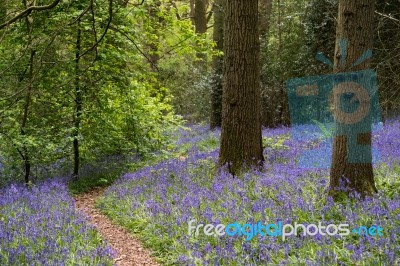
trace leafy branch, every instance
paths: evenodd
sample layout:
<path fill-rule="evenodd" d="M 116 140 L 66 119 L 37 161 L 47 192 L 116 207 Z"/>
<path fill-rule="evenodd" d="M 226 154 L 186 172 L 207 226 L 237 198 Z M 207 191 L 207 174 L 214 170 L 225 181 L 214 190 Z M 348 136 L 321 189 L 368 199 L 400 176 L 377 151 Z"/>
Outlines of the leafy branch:
<path fill-rule="evenodd" d="M 20 19 L 28 16 L 33 11 L 42 11 L 54 8 L 55 7 L 62 1 L 60 0 L 55 0 L 54 2 L 48 5 L 40 6 L 31 6 L 27 8 L 9 20 L 0 25 L 0 29 L 2 29 L 10 25 L 16 21 Z"/>

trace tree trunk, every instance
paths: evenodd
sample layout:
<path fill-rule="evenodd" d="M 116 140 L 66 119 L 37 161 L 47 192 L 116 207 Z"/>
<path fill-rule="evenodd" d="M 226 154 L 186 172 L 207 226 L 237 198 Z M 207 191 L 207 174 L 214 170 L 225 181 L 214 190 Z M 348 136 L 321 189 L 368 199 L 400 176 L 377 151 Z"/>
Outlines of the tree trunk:
<path fill-rule="evenodd" d="M 265 63 L 267 63 L 267 56 L 269 40 L 269 34 L 271 22 L 272 6 L 272 0 L 261 0 L 259 4 L 259 22 L 260 28 L 261 50 L 261 55 L 260 66 L 262 70 Z M 274 95 L 273 91 L 263 85 L 262 91 L 262 124 L 263 126 L 271 128 L 275 126 L 274 119 L 275 112 L 272 111 L 271 104 Z M 262 84 L 264 83 L 263 81 L 267 79 L 267 75 L 261 70 L 261 78 Z"/>
<path fill-rule="evenodd" d="M 209 0 L 195 0 L 194 18 L 195 26 L 195 32 L 199 34 L 202 34 L 206 32 L 207 30 L 207 1 Z"/>
<path fill-rule="evenodd" d="M 235 174 L 239 172 L 243 166 L 260 165 L 264 160 L 262 152 L 261 119 L 260 115 L 261 111 L 259 56 L 260 47 L 258 25 L 258 0 L 233 0 L 231 1 L 226 1 L 225 9 L 224 32 L 225 37 L 224 50 L 224 75 L 223 98 L 223 108 L 221 142 L 219 161 L 221 165 L 228 164 L 230 173 Z"/>
<path fill-rule="evenodd" d="M 278 0 L 278 48 L 279 54 L 278 58 L 279 62 L 279 85 L 277 95 L 279 100 L 278 111 L 278 120 L 280 125 L 289 126 L 290 122 L 288 103 L 287 96 L 285 89 L 285 68 L 284 64 L 285 64 L 283 57 L 284 46 L 283 37 L 283 32 L 282 28 L 283 22 L 282 18 L 283 18 L 285 14 L 285 10 L 283 0 Z"/>
<path fill-rule="evenodd" d="M 26 92 L 24 107 L 23 118 L 21 126 L 21 134 L 23 137 L 27 137 L 26 130 L 27 123 L 28 117 L 32 91 L 33 73 L 33 63 L 35 52 L 32 48 L 31 46 L 30 49 L 29 71 L 29 81 L 28 79 L 29 84 L 27 90 L 27 94 Z M 23 156 L 25 173 L 24 179 L 26 184 L 28 184 L 30 180 L 31 163 L 30 159 L 30 155 L 27 147 L 25 143 L 24 143 L 22 148 L 23 152 Z"/>
<path fill-rule="evenodd" d="M 150 32 L 149 32 L 152 37 L 151 40 L 148 45 L 149 46 L 150 62 L 151 67 L 152 71 L 156 73 L 158 72 L 157 70 L 160 57 L 159 52 L 159 40 L 160 42 L 158 26 L 155 27 L 154 26 Z M 161 2 L 159 1 L 155 1 L 149 4 L 149 15 L 152 25 L 158 25 L 162 24 L 162 18 L 157 15 L 157 14 L 160 10 Z M 153 35 L 157 37 L 153 40 Z"/>
<path fill-rule="evenodd" d="M 336 36 L 335 60 L 336 72 L 354 71 L 366 69 L 371 65 L 369 60 L 351 69 L 352 64 L 367 50 L 373 47 L 374 20 L 375 0 L 356 0 L 352 1 L 344 0 L 339 0 L 339 7 L 338 22 Z M 359 192 L 363 198 L 366 195 L 370 195 L 377 191 L 373 177 L 372 158 L 368 155 L 369 162 L 365 163 L 349 163 L 348 159 L 350 150 L 346 144 L 350 141 L 349 136 L 343 135 L 335 134 L 333 148 L 332 163 L 330 176 L 330 194 L 336 196 L 339 185 L 344 184 L 347 193 L 354 191 Z M 358 145 L 368 145 L 371 151 L 371 132 L 360 134 L 355 138 Z M 342 54 L 339 43 L 343 39 L 348 40 L 347 56 Z M 335 104 L 334 109 L 336 113 L 340 108 L 340 98 L 334 100 Z M 335 119 L 335 130 L 340 130 L 344 126 Z M 340 94 L 335 94 L 334 97 L 340 97 Z M 342 59 L 345 59 L 345 64 L 342 64 Z"/>
<path fill-rule="evenodd" d="M 28 120 L 30 103 L 31 102 L 31 98 L 33 87 L 33 65 L 34 61 L 35 51 L 32 46 L 32 27 L 33 21 L 32 17 L 28 16 L 25 19 L 27 28 L 28 40 L 28 45 L 30 53 L 29 63 L 28 68 L 28 83 L 27 90 L 25 98 L 21 128 L 20 133 L 21 131 L 21 136 L 25 137 L 27 136 L 26 132 L 26 128 Z M 24 142 L 22 149 L 22 157 L 24 161 L 24 169 L 25 173 L 24 178 L 25 183 L 28 184 L 30 180 L 31 163 L 28 148 Z M 28 8 L 27 2 L 23 1 L 25 8 Z"/>
<path fill-rule="evenodd" d="M 80 64 L 81 42 L 81 33 L 80 20 L 78 20 L 78 24 L 76 44 L 75 51 L 76 49 L 75 66 L 75 101 L 74 136 L 73 144 L 74 158 L 74 164 L 73 179 L 76 180 L 79 178 L 80 160 L 79 134 L 80 130 L 80 126 L 82 111 L 82 101 L 83 101 L 81 88 L 80 87 Z"/>
<path fill-rule="evenodd" d="M 272 10 L 272 0 L 261 0 L 259 6 L 259 23 L 260 27 L 259 28 L 260 32 L 260 36 L 262 40 L 264 40 L 269 37 L 268 36 L 269 31 L 270 27 L 270 21 Z"/>
<path fill-rule="evenodd" d="M 193 26 L 195 26 L 195 0 L 190 0 L 190 18 Z"/>
<path fill-rule="evenodd" d="M 223 60 L 224 60 L 223 56 L 214 56 L 212 63 L 213 71 L 212 82 L 211 107 L 210 128 L 214 129 L 221 126 L 222 106 L 222 90 Z M 213 7 L 214 19 L 213 36 L 213 40 L 216 44 L 216 49 L 219 51 L 223 51 L 223 44 L 224 38 L 223 29 L 224 23 L 223 12 L 223 8 L 224 0 L 216 0 Z"/>
<path fill-rule="evenodd" d="M 208 0 L 195 0 L 194 14 L 195 32 L 200 35 L 206 33 L 207 29 L 207 8 Z M 202 68 L 206 65 L 202 64 L 205 62 L 206 58 L 206 54 L 201 52 L 197 52 L 197 58 L 200 59 L 199 66 L 199 68 Z"/>

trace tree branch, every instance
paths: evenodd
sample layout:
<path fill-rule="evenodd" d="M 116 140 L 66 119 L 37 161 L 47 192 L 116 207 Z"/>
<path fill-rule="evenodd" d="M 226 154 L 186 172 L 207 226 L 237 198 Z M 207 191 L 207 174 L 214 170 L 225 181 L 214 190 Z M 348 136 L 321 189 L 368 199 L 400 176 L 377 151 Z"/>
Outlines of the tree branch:
<path fill-rule="evenodd" d="M 108 30 L 110 27 L 113 17 L 113 0 L 109 0 L 109 19 L 107 23 L 106 27 L 103 33 L 98 40 L 98 41 L 93 44 L 93 46 L 81 54 L 79 58 L 83 57 L 83 56 L 92 51 L 101 43 L 108 31 Z"/>
<path fill-rule="evenodd" d="M 385 17 L 394 21 L 398 23 L 396 24 L 399 24 L 400 26 L 400 20 L 397 19 L 389 15 L 381 13 L 377 11 L 375 11 L 375 13 L 381 16 Z"/>
<path fill-rule="evenodd" d="M 176 16 L 178 20 L 181 20 L 181 17 L 178 11 L 179 11 L 177 6 L 175 2 L 172 0 L 169 1 L 171 5 L 172 5 L 176 12 Z"/>
<path fill-rule="evenodd" d="M 7 21 L 0 25 L 0 30 L 10 25 L 16 21 L 22 18 L 27 16 L 33 11 L 42 11 L 54 8 L 55 7 L 62 1 L 60 0 L 55 0 L 54 2 L 48 5 L 40 6 L 31 6 L 18 14 L 11 19 Z"/>
<path fill-rule="evenodd" d="M 127 3 L 133 6 L 138 6 L 143 5 L 145 0 L 143 0 L 139 3 L 135 4 L 133 4 L 128 1 Z"/>

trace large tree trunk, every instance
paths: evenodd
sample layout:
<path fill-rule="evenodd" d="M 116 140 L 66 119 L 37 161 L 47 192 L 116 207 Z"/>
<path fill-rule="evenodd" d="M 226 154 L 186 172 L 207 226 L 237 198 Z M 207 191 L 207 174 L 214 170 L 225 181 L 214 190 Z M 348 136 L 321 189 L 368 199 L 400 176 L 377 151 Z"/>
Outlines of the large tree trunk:
<path fill-rule="evenodd" d="M 355 0 L 351 1 L 345 0 L 339 0 L 339 6 L 338 23 L 336 37 L 335 60 L 336 72 L 340 72 L 353 71 L 367 69 L 370 64 L 369 60 L 354 68 L 351 68 L 352 64 L 368 49 L 372 49 L 373 44 L 375 0 Z M 370 155 L 366 156 L 371 161 L 359 163 L 349 163 L 349 150 L 346 145 L 350 141 L 349 136 L 339 135 L 335 134 L 333 148 L 330 184 L 330 190 L 332 195 L 336 195 L 337 189 L 341 184 L 345 184 L 347 192 L 355 191 L 359 193 L 363 196 L 372 194 L 377 191 L 375 186 L 372 165 L 372 159 Z M 356 137 L 358 144 L 368 145 L 371 150 L 371 132 L 360 134 Z M 343 58 L 345 55 L 341 54 L 341 50 L 339 44 L 342 39 L 348 40 L 347 56 Z M 334 113 L 340 109 L 340 99 L 335 99 Z M 344 126 L 335 120 L 335 130 L 340 130 Z M 341 64 L 342 58 L 345 59 L 346 64 Z M 333 97 L 341 97 L 338 93 Z"/>
<path fill-rule="evenodd" d="M 261 107 L 259 59 L 259 53 L 260 49 L 258 25 L 258 0 L 232 0 L 226 2 L 225 9 L 224 32 L 225 37 L 224 50 L 224 75 L 223 98 L 223 108 L 221 142 L 219 161 L 221 165 L 229 163 L 229 171 L 233 174 L 238 173 L 243 166 L 259 165 L 264 160 L 262 152 L 261 119 L 260 120 Z"/>
<path fill-rule="evenodd" d="M 221 126 L 222 106 L 222 90 L 223 60 L 224 60 L 222 56 L 214 56 L 212 63 L 213 68 L 211 102 L 211 107 L 210 128 L 213 129 Z M 223 42 L 224 38 L 223 29 L 224 23 L 223 12 L 223 8 L 224 0 L 216 0 L 213 7 L 214 19 L 213 35 L 213 39 L 216 44 L 216 49 L 219 51 L 223 51 Z"/>

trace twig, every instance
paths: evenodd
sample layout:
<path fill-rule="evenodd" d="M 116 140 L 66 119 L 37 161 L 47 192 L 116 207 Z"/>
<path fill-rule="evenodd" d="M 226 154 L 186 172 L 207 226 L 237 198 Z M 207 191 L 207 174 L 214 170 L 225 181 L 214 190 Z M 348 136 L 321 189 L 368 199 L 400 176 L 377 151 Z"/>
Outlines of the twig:
<path fill-rule="evenodd" d="M 390 19 L 395 21 L 400 24 L 400 20 L 393 17 L 389 15 L 384 14 L 377 11 L 374 12 L 379 15 Z"/>

